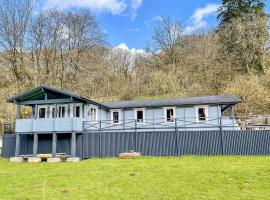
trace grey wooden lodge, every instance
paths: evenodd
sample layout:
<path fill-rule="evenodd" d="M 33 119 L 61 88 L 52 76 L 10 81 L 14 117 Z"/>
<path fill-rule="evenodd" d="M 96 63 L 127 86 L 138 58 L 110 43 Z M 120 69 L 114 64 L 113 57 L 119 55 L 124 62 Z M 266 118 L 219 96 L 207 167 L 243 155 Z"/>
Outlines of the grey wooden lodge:
<path fill-rule="evenodd" d="M 234 117 L 233 106 L 241 101 L 233 96 L 220 96 L 194 97 L 173 99 L 161 100 L 142 100 L 107 102 L 99 103 L 75 94 L 47 86 L 43 85 L 28 90 L 9 99 L 8 102 L 13 103 L 17 105 L 16 113 L 15 132 L 16 136 L 15 157 L 20 155 L 21 150 L 20 137 L 27 135 L 33 137 L 33 157 L 36 157 L 41 147 L 39 144 L 39 137 L 46 135 L 51 135 L 51 149 L 52 157 L 56 157 L 57 153 L 68 153 L 66 152 L 57 152 L 58 146 L 58 139 L 62 134 L 70 136 L 70 157 L 76 157 L 77 137 L 84 134 L 91 134 L 91 132 L 118 132 L 161 131 L 171 131 L 176 129 L 180 131 L 217 130 L 238 130 L 237 122 Z M 32 109 L 32 117 L 29 119 L 21 119 L 20 110 L 21 106 L 30 106 Z M 230 116 L 223 115 L 226 111 L 230 111 Z"/>

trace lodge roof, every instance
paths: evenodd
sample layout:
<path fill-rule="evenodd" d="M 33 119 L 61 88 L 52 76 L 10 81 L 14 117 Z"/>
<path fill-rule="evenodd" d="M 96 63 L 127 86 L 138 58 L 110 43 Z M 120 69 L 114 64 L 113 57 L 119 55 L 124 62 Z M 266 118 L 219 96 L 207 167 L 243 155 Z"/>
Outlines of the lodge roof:
<path fill-rule="evenodd" d="M 128 108 L 134 108 L 155 107 L 177 106 L 179 106 L 210 105 L 234 105 L 240 102 L 240 100 L 233 96 L 218 95 L 214 96 L 200 96 L 196 97 L 176 98 L 172 99 L 152 100 L 139 100 L 121 101 L 107 102 L 103 102 L 102 104 L 108 107 L 113 109 Z"/>
<path fill-rule="evenodd" d="M 137 100 L 123 101 L 103 102 L 99 103 L 86 98 L 76 94 L 59 89 L 55 88 L 45 85 L 41 85 L 25 91 L 8 99 L 7 102 L 25 105 L 30 105 L 44 103 L 42 104 L 53 103 L 57 103 L 80 102 L 93 104 L 108 109 L 122 109 L 135 108 L 156 107 L 177 106 L 212 105 L 234 105 L 240 102 L 240 100 L 233 96 L 218 95 L 214 96 L 200 96 L 196 97 L 176 98 L 172 99 L 152 100 Z"/>

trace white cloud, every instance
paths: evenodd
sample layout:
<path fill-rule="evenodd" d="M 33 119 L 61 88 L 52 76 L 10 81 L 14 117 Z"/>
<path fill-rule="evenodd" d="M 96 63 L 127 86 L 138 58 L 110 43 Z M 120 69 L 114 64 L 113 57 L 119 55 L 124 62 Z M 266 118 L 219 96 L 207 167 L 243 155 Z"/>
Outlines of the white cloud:
<path fill-rule="evenodd" d="M 113 48 L 115 49 L 119 49 L 123 50 L 128 51 L 133 54 L 145 54 L 146 52 L 142 49 L 129 48 L 125 43 L 122 43 Z"/>
<path fill-rule="evenodd" d="M 131 19 L 134 20 L 135 19 L 137 15 L 137 11 L 142 4 L 143 2 L 143 0 L 131 0 Z"/>
<path fill-rule="evenodd" d="M 210 15 L 216 14 L 217 10 L 218 9 L 220 5 L 215 3 L 209 3 L 211 4 L 207 4 L 205 7 L 196 9 L 193 15 L 190 17 L 191 25 L 190 25 L 185 28 L 185 32 L 186 34 L 190 34 L 200 30 L 202 29 L 206 29 L 207 27 L 207 20 L 206 22 L 207 17 L 212 16 Z"/>
<path fill-rule="evenodd" d="M 131 19 L 135 19 L 137 14 L 137 11 L 142 4 L 144 0 L 44 0 L 42 6 L 44 9 L 53 8 L 57 8 L 63 10 L 73 8 L 86 8 L 91 10 L 95 12 L 104 13 L 105 12 L 115 15 L 121 14 L 128 11 L 131 15 Z"/>

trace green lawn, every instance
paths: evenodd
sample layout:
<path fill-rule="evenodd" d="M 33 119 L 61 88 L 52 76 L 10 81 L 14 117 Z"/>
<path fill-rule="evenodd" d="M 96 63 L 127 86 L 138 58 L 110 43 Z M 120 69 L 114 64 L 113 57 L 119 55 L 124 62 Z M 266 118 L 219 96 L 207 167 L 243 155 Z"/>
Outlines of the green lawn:
<path fill-rule="evenodd" d="M 231 157 L 205 157 L 187 156 L 185 157 L 147 157 L 131 160 L 124 160 L 116 158 L 96 159 L 85 160 L 79 163 L 39 163 L 35 164 L 25 163 L 10 163 L 4 159 L 0 159 L 0 199 L 24 200 L 29 199 L 72 199 L 76 200 L 87 199 L 178 199 L 270 199 L 270 157 L 243 157 L 239 156 Z"/>

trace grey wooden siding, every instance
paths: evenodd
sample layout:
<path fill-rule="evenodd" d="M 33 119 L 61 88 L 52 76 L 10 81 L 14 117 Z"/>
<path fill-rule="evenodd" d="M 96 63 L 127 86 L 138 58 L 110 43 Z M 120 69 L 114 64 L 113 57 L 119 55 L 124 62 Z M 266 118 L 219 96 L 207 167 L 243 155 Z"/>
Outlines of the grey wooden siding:
<path fill-rule="evenodd" d="M 161 132 L 101 132 L 78 134 L 77 137 L 77 147 L 76 152 L 77 156 L 83 159 L 95 157 L 111 157 L 116 156 L 122 152 L 126 152 L 131 149 L 141 152 L 145 156 L 171 156 L 194 155 L 270 155 L 270 131 L 185 131 L 180 131 L 176 132 L 172 131 L 165 131 Z M 3 157 L 9 157 L 14 156 L 15 148 L 15 135 L 3 135 Z M 58 134 L 57 152 L 70 154 L 70 134 Z M 47 135 L 39 136 L 39 144 L 38 153 L 50 153 L 52 148 L 51 145 L 51 136 Z M 32 150 L 33 136 L 23 136 L 21 139 L 21 154 L 32 154 Z"/>

